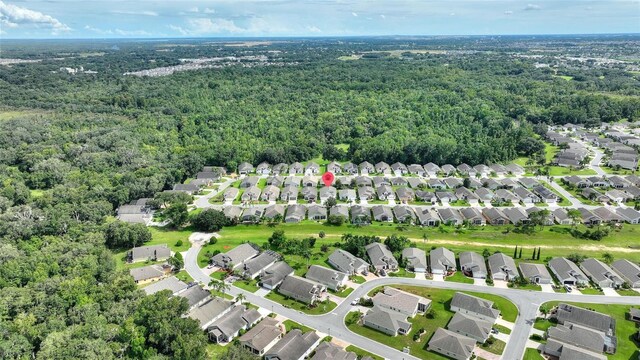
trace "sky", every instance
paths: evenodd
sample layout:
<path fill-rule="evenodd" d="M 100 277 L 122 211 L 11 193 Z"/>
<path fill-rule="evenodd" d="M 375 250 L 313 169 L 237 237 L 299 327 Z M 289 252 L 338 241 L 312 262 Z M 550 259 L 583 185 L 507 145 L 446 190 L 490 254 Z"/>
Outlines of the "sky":
<path fill-rule="evenodd" d="M 640 33 L 640 0 L 446 0 L 442 1 L 420 0 L 223 0 L 219 1 L 83 0 L 30 0 L 14 1 L 0 0 L 0 39 L 57 38 L 122 38 L 231 37 L 342 36 L 391 35 L 486 35 Z"/>

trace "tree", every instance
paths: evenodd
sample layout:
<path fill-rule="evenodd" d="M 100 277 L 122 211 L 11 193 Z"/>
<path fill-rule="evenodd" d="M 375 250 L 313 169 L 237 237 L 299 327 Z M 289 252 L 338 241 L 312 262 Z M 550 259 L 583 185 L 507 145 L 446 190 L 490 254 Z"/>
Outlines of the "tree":
<path fill-rule="evenodd" d="M 513 258 L 516 259 L 517 259 L 517 255 L 518 247 L 517 245 L 514 250 Z"/>
<path fill-rule="evenodd" d="M 579 210 L 575 209 L 570 209 L 566 211 L 568 216 L 572 221 L 572 223 L 574 227 L 578 224 L 580 219 L 581 219 L 581 213 Z"/>
<path fill-rule="evenodd" d="M 343 224 L 344 220 L 345 219 L 341 216 L 335 215 L 330 215 L 327 219 L 327 224 L 335 226 L 340 226 Z"/>
<path fill-rule="evenodd" d="M 164 214 L 174 228 L 178 228 L 187 222 L 188 218 L 188 213 L 186 204 L 180 203 L 174 203 L 167 208 L 164 212 Z"/>
<path fill-rule="evenodd" d="M 325 206 L 328 210 L 332 208 L 332 207 L 337 205 L 337 201 L 336 200 L 334 197 L 329 197 L 325 202 Z"/>
<path fill-rule="evenodd" d="M 254 360 L 256 359 L 255 355 L 248 350 L 241 346 L 235 344 L 231 344 L 228 346 L 226 346 L 227 350 L 224 354 L 220 355 L 219 360 Z"/>
<path fill-rule="evenodd" d="M 521 246 L 519 250 L 519 254 L 518 258 L 522 258 L 522 250 L 523 250 Z"/>
<path fill-rule="evenodd" d="M 282 248 L 285 243 L 286 243 L 287 239 L 285 235 L 284 230 L 278 229 L 280 230 L 275 230 L 272 234 L 268 239 L 268 242 L 272 250 L 277 250 L 281 248 Z"/>
<path fill-rule="evenodd" d="M 411 244 L 411 241 L 406 237 L 393 234 L 385 239 L 384 244 L 388 247 L 391 252 L 396 253 L 400 252 Z"/>
<path fill-rule="evenodd" d="M 607 264 L 611 264 L 614 260 L 614 256 L 611 253 L 607 252 L 602 255 L 603 262 Z"/>
<path fill-rule="evenodd" d="M 533 260 L 537 259 L 536 258 L 536 250 L 538 249 L 534 248 L 532 257 L 530 258 Z"/>
<path fill-rule="evenodd" d="M 243 293 L 239 293 L 236 297 L 236 301 L 240 302 L 240 304 L 243 304 L 244 300 L 246 300 L 246 297 Z"/>
<path fill-rule="evenodd" d="M 219 293 L 223 295 L 223 297 L 230 288 L 230 285 L 223 281 L 213 279 L 209 282 L 208 286 L 216 293 Z"/>
<path fill-rule="evenodd" d="M 109 248 L 116 249 L 138 247 L 151 240 L 152 236 L 150 230 L 143 224 L 132 224 L 119 221 L 114 221 L 107 226 L 105 230 L 105 243 Z"/>
<path fill-rule="evenodd" d="M 183 268 L 184 266 L 184 260 L 182 255 L 180 252 L 176 252 L 174 256 L 170 258 L 169 257 L 168 263 L 174 267 L 174 268 L 179 270 Z"/>
<path fill-rule="evenodd" d="M 325 238 L 326 234 L 324 231 L 320 231 L 318 235 L 321 239 Z"/>
<path fill-rule="evenodd" d="M 227 219 L 223 212 L 217 210 L 211 209 L 206 209 L 194 216 L 191 222 L 192 224 L 197 230 L 205 232 L 214 232 L 219 231 L 222 227 L 227 225 Z"/>

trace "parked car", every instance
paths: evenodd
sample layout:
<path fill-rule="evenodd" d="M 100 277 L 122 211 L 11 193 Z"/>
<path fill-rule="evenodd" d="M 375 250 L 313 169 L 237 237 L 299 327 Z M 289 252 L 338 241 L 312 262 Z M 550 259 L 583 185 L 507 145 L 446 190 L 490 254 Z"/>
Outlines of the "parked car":
<path fill-rule="evenodd" d="M 499 330 L 495 328 L 492 328 L 491 331 L 492 334 L 498 334 L 499 332 Z"/>
<path fill-rule="evenodd" d="M 353 306 L 358 305 L 360 300 L 360 298 L 355 298 L 350 304 Z"/>
<path fill-rule="evenodd" d="M 568 292 L 572 292 L 572 287 L 569 285 L 564 285 L 565 290 Z"/>

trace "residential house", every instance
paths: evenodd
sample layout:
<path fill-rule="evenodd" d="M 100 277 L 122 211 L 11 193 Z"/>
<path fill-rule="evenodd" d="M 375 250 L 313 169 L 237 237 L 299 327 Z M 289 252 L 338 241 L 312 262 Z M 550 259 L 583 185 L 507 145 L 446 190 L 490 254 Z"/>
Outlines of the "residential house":
<path fill-rule="evenodd" d="M 502 209 L 502 213 L 508 218 L 510 223 L 517 225 L 524 224 L 529 222 L 529 215 L 524 209 L 520 208 L 506 208 Z"/>
<path fill-rule="evenodd" d="M 280 175 L 287 174 L 288 172 L 288 164 L 283 163 L 279 163 L 279 164 L 274 165 L 272 169 L 272 173 L 276 175 Z"/>
<path fill-rule="evenodd" d="M 476 173 L 475 169 L 472 168 L 472 167 L 465 163 L 458 165 L 457 168 L 458 173 L 462 175 L 462 176 L 475 177 Z"/>
<path fill-rule="evenodd" d="M 428 268 L 427 260 L 425 251 L 414 247 L 404 248 L 402 252 L 402 257 L 407 263 L 407 269 L 416 273 L 426 273 Z"/>
<path fill-rule="evenodd" d="M 400 187 L 396 189 L 396 194 L 395 198 L 401 202 L 404 203 L 412 202 L 415 198 L 415 192 L 411 189 L 407 187 Z"/>
<path fill-rule="evenodd" d="M 401 176 L 405 175 L 409 173 L 408 167 L 404 164 L 397 162 L 390 166 L 391 170 L 397 175 L 395 176 Z"/>
<path fill-rule="evenodd" d="M 456 293 L 451 301 L 450 307 L 451 311 L 458 312 L 491 322 L 493 325 L 500 314 L 499 310 L 493 308 L 493 302 L 488 300 L 482 299 L 468 294 L 457 292 Z"/>
<path fill-rule="evenodd" d="M 619 274 L 620 277 L 633 288 L 640 288 L 640 266 L 626 259 L 621 259 L 612 263 L 611 266 L 615 272 Z"/>
<path fill-rule="evenodd" d="M 439 327 L 429 341 L 427 350 L 435 352 L 456 360 L 468 360 L 472 357 L 475 346 L 476 340 L 471 338 Z"/>
<path fill-rule="evenodd" d="M 320 170 L 320 166 L 317 163 L 313 162 L 309 162 L 305 167 L 305 174 L 308 175 L 315 175 L 319 174 Z"/>
<path fill-rule="evenodd" d="M 281 219 L 284 218 L 285 208 L 283 205 L 277 204 L 266 206 L 263 216 L 265 219 L 273 221 L 279 218 Z"/>
<path fill-rule="evenodd" d="M 283 336 L 283 338 L 270 349 L 264 353 L 264 360 L 301 360 L 310 354 L 315 346 L 321 339 L 314 331 L 309 331 L 303 334 L 299 329 L 293 329 Z"/>
<path fill-rule="evenodd" d="M 437 178 L 432 178 L 434 179 L 428 179 L 426 183 L 429 188 L 441 190 L 446 189 L 447 185 L 441 180 Z"/>
<path fill-rule="evenodd" d="M 287 186 L 285 187 L 284 187 L 280 195 L 280 200 L 283 201 L 296 201 L 298 197 L 299 188 L 294 186 Z"/>
<path fill-rule="evenodd" d="M 413 210 L 410 206 L 404 205 L 396 205 L 393 209 L 393 214 L 398 222 L 401 223 L 413 223 L 413 222 L 415 218 L 415 214 Z M 374 217 L 375 219 L 375 214 Z"/>
<path fill-rule="evenodd" d="M 562 342 L 554 338 L 549 338 L 543 347 L 542 353 L 564 360 L 567 359 L 594 360 L 607 360 L 607 357 L 599 353 L 593 352 L 581 347 Z M 579 333 L 571 333 L 577 335 Z"/>
<path fill-rule="evenodd" d="M 362 187 L 369 186 L 369 187 L 373 185 L 373 181 L 371 177 L 365 176 L 356 176 L 354 180 L 356 186 L 358 187 Z"/>
<path fill-rule="evenodd" d="M 331 186 L 325 186 L 319 189 L 319 196 L 321 203 L 323 203 L 327 201 L 327 200 L 331 198 L 336 199 L 338 198 L 337 194 L 337 190 L 335 187 Z"/>
<path fill-rule="evenodd" d="M 530 191 L 527 189 L 523 187 L 516 187 L 513 191 L 514 194 L 519 197 L 524 205 L 528 205 L 537 203 L 541 202 L 541 201 L 540 197 L 534 194 Z"/>
<path fill-rule="evenodd" d="M 258 183 L 260 179 L 258 176 L 247 176 L 241 180 L 240 187 L 241 188 L 248 188 L 252 187 L 257 186 Z"/>
<path fill-rule="evenodd" d="M 279 188 L 283 186 L 285 179 L 285 177 L 278 175 L 272 175 L 274 176 L 269 176 L 266 180 L 266 185 L 272 185 Z"/>
<path fill-rule="evenodd" d="M 477 208 L 469 207 L 470 208 L 465 208 L 460 210 L 461 215 L 462 215 L 467 223 L 478 226 L 483 226 L 487 223 L 481 212 Z"/>
<path fill-rule="evenodd" d="M 610 185 L 613 187 L 617 189 L 622 189 L 631 186 L 631 183 L 619 176 L 612 176 L 607 179 Z"/>
<path fill-rule="evenodd" d="M 455 256 L 453 252 L 443 247 L 439 247 L 430 251 L 429 258 L 430 270 L 432 274 L 447 275 L 451 272 L 456 271 L 456 263 Z"/>
<path fill-rule="evenodd" d="M 495 179 L 491 178 L 484 178 L 479 181 L 482 183 L 482 187 L 491 190 L 492 192 L 502 187 L 503 185 L 501 182 Z M 476 194 L 482 197 L 481 195 L 476 192 Z M 477 189 L 480 190 L 480 189 L 481 188 Z"/>
<path fill-rule="evenodd" d="M 161 265 L 150 265 L 142 267 L 133 268 L 128 271 L 133 278 L 135 283 L 140 285 L 159 280 L 165 277 L 170 271 L 170 267 L 167 268 Z"/>
<path fill-rule="evenodd" d="M 485 187 L 481 187 L 476 190 L 475 189 L 475 194 L 478 198 L 480 202 L 485 203 L 489 203 L 493 200 L 494 196 L 494 192 L 489 189 Z"/>
<path fill-rule="evenodd" d="M 306 201 L 310 203 L 312 203 L 316 201 L 318 197 L 318 190 L 316 187 L 306 186 L 302 188 L 301 193 L 302 198 Z"/>
<path fill-rule="evenodd" d="M 424 226 L 438 226 L 440 223 L 440 218 L 437 211 L 432 209 L 420 208 L 414 208 L 417 216 L 417 224 Z"/>
<path fill-rule="evenodd" d="M 514 194 L 510 191 L 505 189 L 499 189 L 494 192 L 494 201 L 501 203 L 505 203 L 510 202 L 515 205 L 519 203 L 520 199 L 519 197 Z"/>
<path fill-rule="evenodd" d="M 376 193 L 379 200 L 394 200 L 395 198 L 395 194 L 392 188 L 388 185 L 381 185 L 376 188 Z"/>
<path fill-rule="evenodd" d="M 426 312 L 431 307 L 431 300 L 418 296 L 390 287 L 385 286 L 383 290 L 376 293 L 372 298 L 373 305 L 387 311 L 396 312 L 408 317 L 413 317 L 420 313 Z"/>
<path fill-rule="evenodd" d="M 363 272 L 368 270 L 369 264 L 364 260 L 353 255 L 352 254 L 340 249 L 337 249 L 329 256 L 328 261 L 329 264 L 339 271 L 351 275 L 355 275 Z"/>
<path fill-rule="evenodd" d="M 183 291 L 189 286 L 174 276 L 170 276 L 172 277 L 165 278 L 161 280 L 144 287 L 142 290 L 147 294 L 145 295 L 151 295 L 162 291 L 169 290 L 170 294 L 174 295 Z"/>
<path fill-rule="evenodd" d="M 366 246 L 365 247 L 372 266 L 377 270 L 383 270 L 394 271 L 398 269 L 398 263 L 397 261 L 387 246 L 381 243 L 374 242 Z"/>
<path fill-rule="evenodd" d="M 235 269 L 251 259 L 259 255 L 260 251 L 257 245 L 250 243 L 245 243 L 237 246 L 225 253 L 218 253 L 211 258 L 210 263 L 223 269 Z"/>
<path fill-rule="evenodd" d="M 130 263 L 145 261 L 163 261 L 169 259 L 171 256 L 171 251 L 166 244 L 157 245 L 136 247 L 129 251 L 127 257 L 127 261 Z"/>
<path fill-rule="evenodd" d="M 452 193 L 447 191 L 436 191 L 436 196 L 440 202 L 444 205 L 457 201 L 457 197 Z"/>
<path fill-rule="evenodd" d="M 371 174 L 371 173 L 375 172 L 375 170 L 374 166 L 370 163 L 366 161 L 363 162 L 359 164 L 360 173 L 363 175 Z"/>
<path fill-rule="evenodd" d="M 507 174 L 507 170 L 503 165 L 497 164 L 493 164 L 489 166 L 491 173 L 495 174 L 497 176 L 503 176 Z"/>
<path fill-rule="evenodd" d="M 532 178 L 529 178 L 525 177 L 523 178 L 519 178 L 518 181 L 522 186 L 523 187 L 527 189 L 532 189 L 535 187 L 540 185 L 540 183 L 536 180 Z"/>
<path fill-rule="evenodd" d="M 341 288 L 345 286 L 349 276 L 345 273 L 326 268 L 322 266 L 316 265 L 312 265 L 308 270 L 305 276 L 308 279 L 316 282 L 327 287 L 329 289 L 336 291 Z"/>
<path fill-rule="evenodd" d="M 506 255 L 502 253 L 498 252 L 488 257 L 488 261 L 489 267 L 491 274 L 492 279 L 495 280 L 512 281 L 519 277 L 518 271 L 513 258 Z"/>
<path fill-rule="evenodd" d="M 283 184 L 285 188 L 288 187 L 299 187 L 301 186 L 302 178 L 298 176 L 289 176 L 285 178 L 284 184 Z"/>
<path fill-rule="evenodd" d="M 622 221 L 622 218 L 615 212 L 605 207 L 599 207 L 592 210 L 593 214 L 597 216 L 601 219 L 602 222 L 609 223 L 617 223 Z"/>
<path fill-rule="evenodd" d="M 251 186 L 250 188 L 246 189 L 242 195 L 241 196 L 241 200 L 244 202 L 254 202 L 259 200 L 261 194 L 261 190 L 259 187 L 255 186 Z"/>
<path fill-rule="evenodd" d="M 254 171 L 254 166 L 246 162 L 242 162 L 238 167 L 238 172 L 240 175 L 244 175 L 255 172 Z"/>
<path fill-rule="evenodd" d="M 407 319 L 407 316 L 395 311 L 391 311 L 375 306 L 370 309 L 362 319 L 363 325 L 379 331 L 391 336 L 404 335 L 410 332 L 411 324 Z"/>
<path fill-rule="evenodd" d="M 270 174 L 272 170 L 272 166 L 269 163 L 265 162 L 261 162 L 256 168 L 256 174 L 263 175 L 268 175 Z"/>
<path fill-rule="evenodd" d="M 259 284 L 264 288 L 270 290 L 274 289 L 281 284 L 286 277 L 294 273 L 294 269 L 290 266 L 284 261 L 279 261 L 271 266 L 261 271 L 260 276 L 260 280 Z"/>
<path fill-rule="evenodd" d="M 304 187 L 308 187 L 317 188 L 319 182 L 317 177 L 313 176 L 305 175 L 302 179 L 302 186 Z"/>
<path fill-rule="evenodd" d="M 326 207 L 318 205 L 312 205 L 308 207 L 308 219 L 310 220 L 314 220 L 318 221 L 327 219 L 327 211 Z"/>
<path fill-rule="evenodd" d="M 488 223 L 492 225 L 502 225 L 509 224 L 509 220 L 501 210 L 497 208 L 483 208 L 482 211 L 483 215 L 487 220 Z"/>
<path fill-rule="evenodd" d="M 555 317 L 558 323 L 562 325 L 575 324 L 602 332 L 608 337 L 611 345 L 607 345 L 607 352 L 613 353 L 615 350 L 616 339 L 615 334 L 616 323 L 615 319 L 608 315 L 591 310 L 586 309 L 572 305 L 561 303 L 556 307 Z"/>
<path fill-rule="evenodd" d="M 302 205 L 291 205 L 287 207 L 287 208 L 284 220 L 285 220 L 286 223 L 296 223 L 301 221 L 305 219 L 306 211 L 306 207 Z"/>
<path fill-rule="evenodd" d="M 455 226 L 463 224 L 464 220 L 463 218 L 457 209 L 445 208 L 436 209 L 441 219 L 443 224 L 447 225 L 451 225 Z"/>
<path fill-rule="evenodd" d="M 609 185 L 608 181 L 607 181 L 606 177 L 590 176 L 592 177 L 587 178 L 587 179 L 592 187 L 608 187 Z"/>
<path fill-rule="evenodd" d="M 223 213 L 228 220 L 238 221 L 240 218 L 243 211 L 242 207 L 236 206 L 227 206 L 223 209 Z"/>
<path fill-rule="evenodd" d="M 342 190 L 338 190 L 338 197 L 337 199 L 341 201 L 351 202 L 355 202 L 357 198 L 358 198 L 355 190 L 351 189 L 340 189 Z"/>
<path fill-rule="evenodd" d="M 334 161 L 331 161 L 327 166 L 327 171 L 332 173 L 334 174 L 338 174 L 342 172 L 342 168 L 340 164 Z"/>
<path fill-rule="evenodd" d="M 329 212 L 329 216 L 337 216 L 341 217 L 345 220 L 349 220 L 349 208 L 350 207 L 337 205 L 332 207 Z"/>
<path fill-rule="evenodd" d="M 541 264 L 529 263 L 520 263 L 519 266 L 520 271 L 525 279 L 529 280 L 532 284 L 552 284 L 552 278 L 550 274 L 545 266 Z"/>
<path fill-rule="evenodd" d="M 358 205 L 355 205 L 350 208 L 351 214 L 351 222 L 354 224 L 358 224 L 363 225 L 371 223 L 371 212 L 369 208 Z"/>
<path fill-rule="evenodd" d="M 281 256 L 275 252 L 268 250 L 251 259 L 247 261 L 242 265 L 243 277 L 247 279 L 253 279 L 257 277 L 261 272 L 267 269 L 271 266 L 277 261 L 281 260 Z"/>
<path fill-rule="evenodd" d="M 239 189 L 234 187 L 230 187 L 226 189 L 223 194 L 223 198 L 225 202 L 229 202 L 235 200 L 237 197 L 239 193 Z"/>
<path fill-rule="evenodd" d="M 391 174 L 391 169 L 389 165 L 387 163 L 383 162 L 379 162 L 375 164 L 375 171 L 376 173 L 385 174 Z"/>
<path fill-rule="evenodd" d="M 533 193 L 534 193 L 540 197 L 543 202 L 550 204 L 555 204 L 558 200 L 558 196 L 544 186 L 540 185 L 533 188 Z"/>
<path fill-rule="evenodd" d="M 196 311 L 196 313 L 202 313 L 202 315 L 210 315 L 212 308 L 218 308 L 219 304 L 224 304 L 224 310 L 230 306 L 230 302 L 220 302 L 217 307 L 216 305 L 211 303 L 210 304 L 211 296 L 210 292 L 199 285 L 189 287 L 189 288 L 183 291 L 176 295 L 187 300 L 190 312 L 197 308 L 201 308 L 200 312 Z M 207 324 L 202 323 L 202 329 L 205 329 Z M 209 318 L 208 321 L 214 321 L 215 319 Z M 223 313 L 219 313 L 220 316 Z"/>
<path fill-rule="evenodd" d="M 577 208 L 577 210 L 581 213 L 581 217 L 583 224 L 588 225 L 598 225 L 602 222 L 601 218 L 591 211 L 585 208 Z"/>
<path fill-rule="evenodd" d="M 521 176 L 525 174 L 525 169 L 520 166 L 516 164 L 509 164 L 505 166 L 505 168 L 507 171 L 507 173 L 516 176 Z"/>
<path fill-rule="evenodd" d="M 460 268 L 464 275 L 479 279 L 485 279 L 487 276 L 487 270 L 484 258 L 478 253 L 469 251 L 459 253 Z"/>
<path fill-rule="evenodd" d="M 243 305 L 238 305 L 233 307 L 230 311 L 223 315 L 211 325 L 207 329 L 209 340 L 216 344 L 227 343 L 239 335 L 240 331 L 248 329 L 258 322 L 262 317 L 258 311 L 254 309 L 248 309 Z"/>
<path fill-rule="evenodd" d="M 556 209 L 551 211 L 551 212 L 554 218 L 555 222 L 561 225 L 572 225 L 574 221 L 573 220 L 568 214 L 567 210 L 563 208 L 560 208 Z"/>
<path fill-rule="evenodd" d="M 394 220 L 393 213 L 390 207 L 389 206 L 379 205 L 375 205 L 377 206 L 373 206 L 371 210 L 372 210 L 373 218 L 375 221 L 384 222 L 393 222 Z"/>
<path fill-rule="evenodd" d="M 632 199 L 626 192 L 616 189 L 611 189 L 613 190 L 606 191 L 605 194 L 611 201 L 612 202 L 618 204 L 623 203 Z"/>
<path fill-rule="evenodd" d="M 273 318 L 266 317 L 255 326 L 239 338 L 240 345 L 255 355 L 261 356 L 275 345 L 282 337 L 282 331 L 279 325 L 279 321 Z"/>
<path fill-rule="evenodd" d="M 279 293 L 301 302 L 312 305 L 321 298 L 322 294 L 326 291 L 326 287 L 323 285 L 313 281 L 293 275 L 288 275 L 282 282 L 278 288 Z"/>
<path fill-rule="evenodd" d="M 349 162 L 344 164 L 343 165 L 342 169 L 344 173 L 353 175 L 358 174 L 358 166 L 353 163 Z"/>
<path fill-rule="evenodd" d="M 628 207 L 626 208 L 617 208 L 616 211 L 617 215 L 623 220 L 631 224 L 639 224 L 640 222 L 640 212 L 632 208 Z"/>
<path fill-rule="evenodd" d="M 466 201 L 471 205 L 478 205 L 480 198 L 473 192 L 465 187 L 460 187 L 455 190 L 455 194 L 458 199 Z"/>
<path fill-rule="evenodd" d="M 296 175 L 300 175 L 304 173 L 304 167 L 301 163 L 297 162 L 295 162 L 289 166 L 289 174 L 293 176 Z"/>
<path fill-rule="evenodd" d="M 183 192 L 189 195 L 193 195 L 199 193 L 200 191 L 200 186 L 199 186 L 195 184 L 191 183 L 189 184 L 174 184 L 173 189 L 173 191 L 179 192 Z"/>
<path fill-rule="evenodd" d="M 261 206 L 251 206 L 253 207 L 246 208 L 243 213 L 241 219 L 242 223 L 248 224 L 251 223 L 259 223 L 265 209 Z"/>
<path fill-rule="evenodd" d="M 407 183 L 411 188 L 415 189 L 424 188 L 426 185 L 425 181 L 421 178 L 417 177 L 410 177 L 406 178 Z"/>
<path fill-rule="evenodd" d="M 219 298 L 212 298 L 209 296 L 202 300 L 202 302 L 198 302 L 197 306 L 192 307 L 190 311 L 185 316 L 198 322 L 202 330 L 206 329 L 215 321 L 219 319 L 224 315 L 231 311 L 233 307 L 233 302 Z M 200 288 L 199 286 L 188 289 Z"/>
<path fill-rule="evenodd" d="M 309 360 L 357 360 L 358 356 L 353 352 L 348 352 L 339 346 L 330 342 L 325 341 L 320 344 L 315 350 L 315 355 Z"/>
<path fill-rule="evenodd" d="M 477 164 L 479 165 L 475 165 L 473 168 L 476 174 L 475 176 L 481 175 L 479 176 L 484 177 L 485 177 L 489 175 L 491 171 L 491 169 L 487 166 L 483 164 Z"/>
<path fill-rule="evenodd" d="M 563 178 L 562 177 L 562 182 L 566 184 L 568 184 L 578 189 L 588 188 L 589 187 L 593 186 L 589 179 L 581 177 L 574 175 L 570 176 L 567 176 Z"/>
<path fill-rule="evenodd" d="M 453 165 L 449 164 L 445 164 L 440 167 L 440 171 L 443 175 L 448 176 L 455 174 L 457 170 L 456 169 Z"/>
<path fill-rule="evenodd" d="M 275 201 L 279 198 L 280 194 L 280 189 L 277 187 L 273 185 L 267 185 L 262 192 L 261 199 L 264 201 Z"/>
<path fill-rule="evenodd" d="M 427 176 L 432 177 L 436 177 L 441 170 L 439 166 L 433 163 L 429 163 L 424 165 L 424 169 Z"/>
<path fill-rule="evenodd" d="M 425 176 L 426 173 L 424 167 L 418 164 L 412 164 L 408 166 L 408 169 L 409 173 L 420 176 Z"/>
<path fill-rule="evenodd" d="M 491 332 L 493 324 L 492 322 L 461 313 L 462 312 L 457 312 L 449 322 L 447 326 L 448 330 L 453 332 L 470 338 L 482 344 L 487 340 Z"/>
<path fill-rule="evenodd" d="M 581 194 L 584 198 L 597 202 L 608 202 L 609 198 L 608 197 L 597 190 L 593 188 L 586 188 L 582 190 Z"/>
<path fill-rule="evenodd" d="M 581 263 L 580 266 L 586 276 L 590 278 L 593 283 L 598 285 L 601 288 L 619 288 L 625 281 L 612 269 L 606 264 L 594 258 L 588 258 Z"/>
<path fill-rule="evenodd" d="M 417 199 L 428 204 L 434 205 L 438 202 L 438 198 L 434 192 L 419 190 L 415 192 L 415 194 Z"/>
<path fill-rule="evenodd" d="M 551 270 L 561 284 L 576 285 L 588 285 L 589 281 L 587 277 L 580 269 L 576 264 L 569 260 L 565 258 L 561 257 L 556 257 L 549 261 L 548 265 Z"/>
<path fill-rule="evenodd" d="M 449 177 L 442 180 L 445 185 L 450 189 L 455 189 L 463 185 L 463 180 L 459 179 L 461 178 L 451 177 Z"/>
<path fill-rule="evenodd" d="M 554 224 L 555 222 L 554 223 L 555 218 L 552 212 L 547 210 L 548 212 L 545 218 L 542 219 L 542 224 L 546 226 L 550 226 Z M 532 214 L 538 212 L 543 211 L 542 209 L 534 206 L 535 207 L 530 207 L 525 210 L 530 220 Z"/>
<path fill-rule="evenodd" d="M 357 188 L 358 197 L 362 202 L 362 200 L 366 201 L 373 200 L 375 195 L 375 192 L 373 188 L 369 186 L 363 186 Z"/>

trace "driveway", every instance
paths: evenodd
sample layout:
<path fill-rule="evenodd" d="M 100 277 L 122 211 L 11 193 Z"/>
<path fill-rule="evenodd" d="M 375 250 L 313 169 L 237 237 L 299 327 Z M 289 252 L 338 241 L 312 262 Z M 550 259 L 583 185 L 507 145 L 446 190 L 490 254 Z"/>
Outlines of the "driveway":
<path fill-rule="evenodd" d="M 611 288 L 602 288 L 604 295 L 609 296 L 620 296 L 620 295 L 615 289 Z"/>
<path fill-rule="evenodd" d="M 498 288 L 507 289 L 508 289 L 508 282 L 503 280 L 494 280 L 494 287 Z"/>
<path fill-rule="evenodd" d="M 474 352 L 477 356 L 487 360 L 500 360 L 502 355 L 498 355 L 490 352 L 483 349 L 479 346 L 475 346 Z"/>
<path fill-rule="evenodd" d="M 480 279 L 474 278 L 474 285 L 479 286 L 487 286 L 486 281 L 486 279 Z"/>

